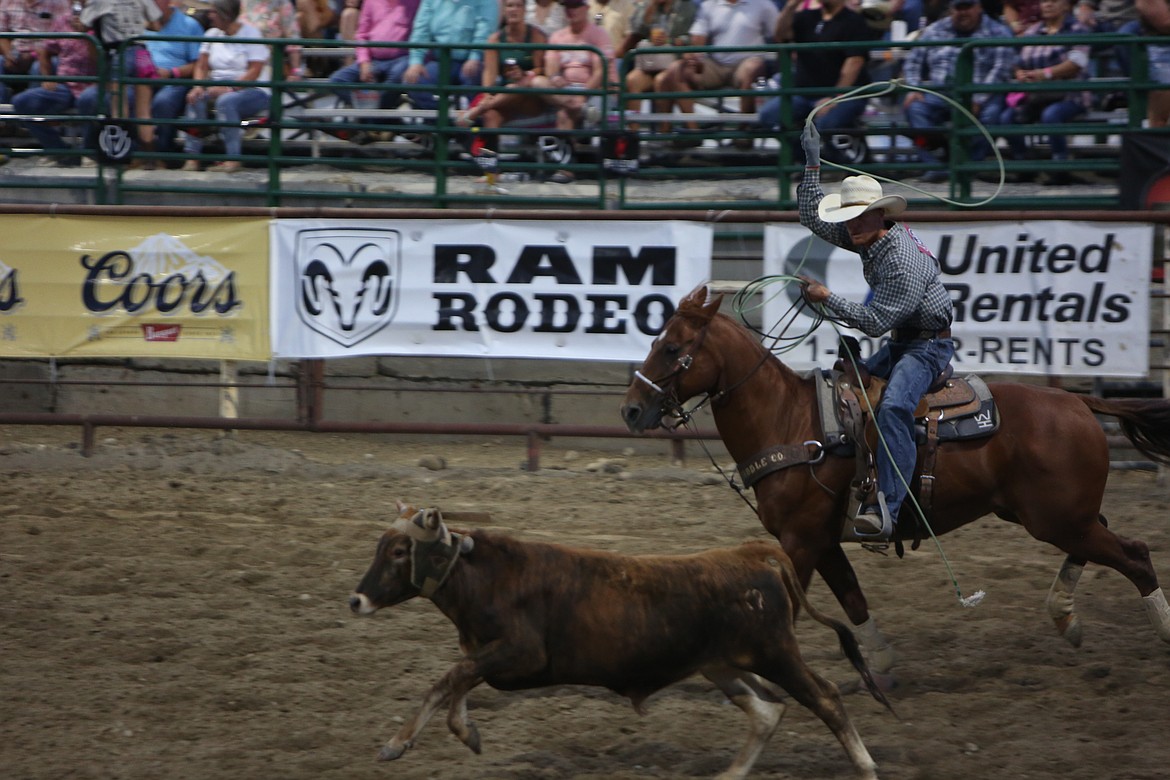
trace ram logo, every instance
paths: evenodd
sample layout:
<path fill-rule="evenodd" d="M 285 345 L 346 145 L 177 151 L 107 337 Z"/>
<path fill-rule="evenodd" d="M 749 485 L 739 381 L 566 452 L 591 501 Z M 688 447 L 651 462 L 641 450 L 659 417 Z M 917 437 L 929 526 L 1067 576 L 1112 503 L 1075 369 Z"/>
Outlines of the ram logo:
<path fill-rule="evenodd" d="M 365 228 L 330 228 L 299 230 L 295 244 L 296 290 L 295 298 L 300 319 L 311 329 L 342 346 L 351 347 L 370 337 L 390 323 L 397 307 L 401 260 L 400 234 L 396 230 Z"/>

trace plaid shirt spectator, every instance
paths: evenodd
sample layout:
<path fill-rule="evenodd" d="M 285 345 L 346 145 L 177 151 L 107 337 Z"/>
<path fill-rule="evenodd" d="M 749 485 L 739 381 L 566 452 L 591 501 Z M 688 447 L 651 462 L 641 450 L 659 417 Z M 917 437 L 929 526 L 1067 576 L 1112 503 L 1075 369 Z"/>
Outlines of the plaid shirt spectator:
<path fill-rule="evenodd" d="M 868 247 L 858 247 L 851 242 L 845 223 L 827 223 L 819 218 L 818 205 L 825 195 L 819 180 L 819 168 L 805 168 L 798 192 L 800 223 L 831 244 L 859 254 L 863 264 L 863 275 L 873 293 L 865 305 L 852 302 L 832 292 L 824 303 L 846 325 L 860 330 L 870 336 L 877 337 L 895 328 L 908 328 L 918 330 L 939 330 L 950 327 L 953 317 L 952 301 L 941 281 L 938 261 L 911 230 L 897 222 L 886 222 L 891 226 L 884 236 Z"/>
<path fill-rule="evenodd" d="M 967 36 L 956 33 L 953 21 L 949 16 L 940 19 L 923 30 L 917 40 L 925 42 L 940 42 L 936 45 L 912 48 L 903 64 L 903 78 L 906 84 L 936 88 L 948 85 L 954 81 L 955 67 L 961 44 L 968 40 L 1013 37 L 1009 27 L 984 13 L 978 27 Z M 976 84 L 1002 84 L 1012 80 L 1016 59 L 1016 49 L 1009 46 L 985 47 L 974 48 L 974 70 L 972 82 Z M 974 104 L 981 104 L 988 98 L 988 94 L 979 94 L 972 97 Z"/>

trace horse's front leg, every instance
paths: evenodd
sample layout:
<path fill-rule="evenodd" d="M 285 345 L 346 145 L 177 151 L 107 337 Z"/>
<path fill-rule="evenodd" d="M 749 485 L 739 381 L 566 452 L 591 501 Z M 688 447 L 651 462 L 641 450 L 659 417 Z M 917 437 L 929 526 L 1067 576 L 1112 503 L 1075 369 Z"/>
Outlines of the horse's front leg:
<path fill-rule="evenodd" d="M 854 626 L 857 637 L 865 653 L 867 661 L 879 685 L 885 689 L 893 683 L 889 676 L 896 659 L 893 648 L 879 630 L 873 617 L 869 611 L 867 601 L 861 589 L 853 568 L 841 545 L 834 542 L 823 551 L 815 568 L 828 585 Z"/>

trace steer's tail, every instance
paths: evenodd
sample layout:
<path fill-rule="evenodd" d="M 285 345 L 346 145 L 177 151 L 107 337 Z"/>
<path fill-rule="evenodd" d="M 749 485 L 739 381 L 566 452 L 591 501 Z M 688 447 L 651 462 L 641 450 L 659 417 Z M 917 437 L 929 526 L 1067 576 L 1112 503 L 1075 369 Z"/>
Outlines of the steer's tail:
<path fill-rule="evenodd" d="M 824 614 L 812 606 L 799 582 L 791 562 L 785 558 L 781 563 L 781 573 L 789 592 L 794 594 L 800 605 L 808 615 L 818 622 L 834 630 L 837 634 L 842 651 L 860 675 L 866 687 L 873 697 L 881 703 L 892 713 L 896 714 L 884 694 L 875 683 L 856 638 L 851 630 L 843 623 Z"/>
<path fill-rule="evenodd" d="M 1156 461 L 1170 465 L 1170 401 L 1162 399 L 1107 399 L 1086 395 L 1078 395 L 1088 408 L 1095 413 L 1116 417 L 1124 434 L 1139 451 Z"/>

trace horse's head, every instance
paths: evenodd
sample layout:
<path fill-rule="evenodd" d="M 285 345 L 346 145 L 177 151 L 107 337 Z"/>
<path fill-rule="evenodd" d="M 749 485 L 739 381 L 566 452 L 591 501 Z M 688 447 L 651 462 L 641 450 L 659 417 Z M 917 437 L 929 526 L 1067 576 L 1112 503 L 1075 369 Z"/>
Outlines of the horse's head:
<path fill-rule="evenodd" d="M 681 300 L 674 314 L 666 323 L 628 389 L 621 408 L 622 417 L 631 432 L 639 433 L 661 426 L 664 415 L 681 410 L 681 404 L 699 394 L 713 390 L 719 380 L 721 365 L 717 355 L 705 341 L 708 329 L 720 306 L 722 295 L 710 296 L 704 284 L 697 288 Z"/>

